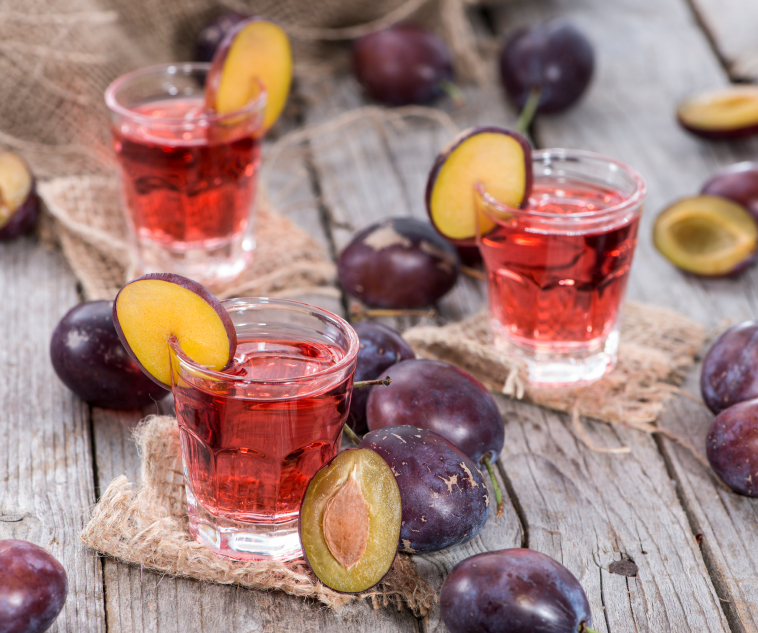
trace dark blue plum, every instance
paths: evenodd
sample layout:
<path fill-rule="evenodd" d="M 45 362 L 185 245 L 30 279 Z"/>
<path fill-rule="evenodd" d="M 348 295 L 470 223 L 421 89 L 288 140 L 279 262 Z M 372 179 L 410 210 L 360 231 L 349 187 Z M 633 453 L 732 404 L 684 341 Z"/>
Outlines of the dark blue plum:
<path fill-rule="evenodd" d="M 360 340 L 360 347 L 357 359 L 354 381 L 372 380 L 383 377 L 383 373 L 391 366 L 401 361 L 416 358 L 413 350 L 402 338 L 400 334 L 391 328 L 375 321 L 361 321 L 352 325 Z M 362 434 L 368 431 L 366 419 L 366 406 L 370 392 L 375 387 L 363 387 L 353 391 L 348 422 L 353 430 L 357 433 Z"/>
<path fill-rule="evenodd" d="M 248 19 L 250 17 L 237 12 L 228 12 L 218 16 L 204 26 L 196 37 L 195 46 L 194 60 L 200 62 L 211 62 L 220 44 L 230 30 L 240 22 Z"/>
<path fill-rule="evenodd" d="M 706 440 L 706 450 L 708 459 L 715 473 L 734 491 L 747 496 L 758 497 L 758 398 L 736 404 L 722 411 L 715 417 Z"/>
<path fill-rule="evenodd" d="M 713 413 L 718 413 L 737 403 L 758 397 L 758 322 L 749 321 L 733 326 L 720 335 L 706 354 L 701 371 L 701 392 L 705 403 Z"/>
<path fill-rule="evenodd" d="M 434 431 L 456 446 L 478 464 L 486 454 L 493 463 L 502 449 L 504 441 L 504 426 L 495 401 L 483 385 L 471 375 L 452 365 L 438 361 L 418 359 L 403 361 L 390 367 L 386 372 L 392 380 L 392 385 L 372 390 L 366 408 L 369 429 L 374 430 L 393 425 L 413 425 Z"/>
<path fill-rule="evenodd" d="M 10 539 L 0 541 L 0 633 L 41 633 L 49 628 L 58 616 L 65 603 L 68 589 L 68 581 L 66 573 L 59 561 L 43 548 L 26 541 Z"/>
<path fill-rule="evenodd" d="M 591 625 L 591 613 L 585 593 L 576 578 L 563 566 L 547 555 L 528 549 L 509 549 L 475 555 L 457 564 L 444 581 L 440 595 L 440 604 L 443 621 L 452 633 L 584 633 Z"/>
<path fill-rule="evenodd" d="M 402 502 L 402 522 L 400 536 L 400 550 L 411 553 L 435 551 L 465 542 L 475 537 L 485 525 L 488 516 L 489 494 L 476 464 L 450 442 L 434 432 L 413 426 L 406 425 L 388 427 L 366 434 L 359 447 L 373 449 L 387 462 L 396 478 Z"/>

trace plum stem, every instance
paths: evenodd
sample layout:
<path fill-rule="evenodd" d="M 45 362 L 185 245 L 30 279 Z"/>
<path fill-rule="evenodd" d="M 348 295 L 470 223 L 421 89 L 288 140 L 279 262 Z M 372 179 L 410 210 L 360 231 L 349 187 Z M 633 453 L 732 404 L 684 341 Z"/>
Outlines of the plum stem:
<path fill-rule="evenodd" d="M 462 273 L 469 277 L 479 280 L 486 280 L 487 276 L 484 272 L 478 269 L 465 265 L 461 265 L 460 269 Z"/>
<path fill-rule="evenodd" d="M 375 379 L 373 380 L 357 381 L 353 383 L 353 388 L 361 388 L 381 385 L 385 386 L 389 386 L 392 381 L 390 377 L 386 376 L 385 378 Z"/>
<path fill-rule="evenodd" d="M 361 442 L 361 438 L 347 423 L 343 426 L 343 430 L 345 433 L 357 447 Z"/>
<path fill-rule="evenodd" d="M 526 134 L 533 121 L 535 115 L 539 104 L 541 93 L 541 88 L 538 86 L 534 86 L 531 90 L 528 98 L 521 111 L 515 130 L 521 134 Z"/>
<path fill-rule="evenodd" d="M 358 321 L 367 318 L 389 317 L 408 316 L 414 316 L 430 318 L 436 318 L 437 312 L 433 308 L 427 309 L 370 309 L 359 306 L 356 306 L 351 309 L 351 320 Z"/>
<path fill-rule="evenodd" d="M 456 108 L 462 107 L 465 103 L 466 99 L 461 89 L 453 82 L 447 79 L 443 79 L 438 84 L 441 89 L 446 93 L 453 103 Z"/>
<path fill-rule="evenodd" d="M 481 460 L 486 467 L 490 476 L 497 505 L 497 517 L 501 517 L 503 513 L 504 507 L 501 490 L 496 480 L 494 470 L 488 455 L 484 455 Z"/>
<path fill-rule="evenodd" d="M 578 633 L 598 633 L 598 631 L 587 626 L 586 622 L 582 621 L 579 625 L 578 629 Z"/>

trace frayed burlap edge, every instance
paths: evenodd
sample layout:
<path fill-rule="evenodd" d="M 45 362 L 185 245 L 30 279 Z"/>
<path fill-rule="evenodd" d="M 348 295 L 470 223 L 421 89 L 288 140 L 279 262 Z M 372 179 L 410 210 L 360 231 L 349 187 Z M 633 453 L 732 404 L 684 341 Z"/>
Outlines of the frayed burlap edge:
<path fill-rule="evenodd" d="M 95 507 L 91 517 L 81 535 L 82 542 L 88 547 L 127 563 L 138 565 L 162 573 L 223 584 L 235 584 L 254 589 L 277 589 L 292 595 L 314 598 L 336 610 L 356 599 L 369 599 L 374 607 L 393 605 L 400 609 L 405 605 L 417 615 L 425 615 L 437 600 L 436 593 L 418 574 L 408 556 L 399 554 L 387 576 L 374 588 L 359 595 L 341 594 L 330 589 L 318 581 L 302 558 L 289 562 L 240 562 L 215 555 L 210 549 L 194 541 L 189 532 L 185 492 L 176 419 L 170 416 L 149 416 L 136 428 L 135 436 L 142 458 L 141 483 L 135 493 L 131 484 L 123 474 L 110 484 Z"/>
<path fill-rule="evenodd" d="M 120 184 L 115 176 L 71 176 L 40 183 L 38 189 L 47 212 L 55 221 L 54 234 L 58 237 L 66 258 L 80 281 L 87 299 L 113 299 L 122 286 L 140 273 L 133 258 L 126 221 L 122 210 Z M 336 266 L 327 256 L 324 248 L 305 231 L 273 209 L 263 187 L 258 194 L 255 233 L 257 245 L 252 265 L 230 285 L 213 289 L 220 298 L 247 295 L 274 295 L 286 289 L 291 293 L 295 289 L 306 292 L 333 287 L 336 277 Z"/>
<path fill-rule="evenodd" d="M 682 382 L 686 368 L 693 364 L 695 355 L 707 339 L 707 328 L 676 312 L 648 304 L 628 302 L 622 307 L 618 361 L 615 369 L 599 381 L 581 388 L 537 388 L 527 383 L 525 364 L 517 357 L 499 352 L 491 343 L 488 325 L 488 314 L 482 312 L 463 321 L 443 326 L 417 326 L 402 334 L 419 356 L 453 363 L 476 376 L 489 390 L 555 410 L 574 414 L 575 428 L 582 434 L 577 420 L 580 415 L 614 424 L 622 424 L 651 432 L 650 424 L 658 418 L 668 400 Z M 589 444 L 586 434 L 582 439 Z"/>

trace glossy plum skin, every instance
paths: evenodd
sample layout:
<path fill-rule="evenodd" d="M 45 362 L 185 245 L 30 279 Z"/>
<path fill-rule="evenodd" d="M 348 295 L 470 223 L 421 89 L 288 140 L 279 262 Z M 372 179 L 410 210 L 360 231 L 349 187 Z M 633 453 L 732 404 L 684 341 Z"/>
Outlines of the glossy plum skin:
<path fill-rule="evenodd" d="M 742 162 L 730 166 L 712 176 L 702 187 L 701 193 L 720 196 L 730 199 L 744 206 L 758 222 L 758 163 L 752 162 Z"/>
<path fill-rule="evenodd" d="M 458 277 L 460 265 L 456 250 L 427 223 L 411 218 L 393 218 L 370 226 L 357 233 L 351 242 L 342 252 L 338 261 L 338 275 L 343 289 L 369 306 L 378 308 L 409 309 L 426 307 L 438 300 L 452 288 Z"/>
<path fill-rule="evenodd" d="M 476 464 L 461 451 L 439 435 L 431 431 L 413 426 L 405 425 L 387 427 L 367 434 L 361 442 L 360 448 L 369 448 L 380 454 L 393 471 L 400 490 L 402 505 L 402 522 L 400 534 L 400 550 L 411 553 L 435 551 L 465 542 L 475 537 L 485 525 L 488 516 L 489 494 Z"/>
<path fill-rule="evenodd" d="M 391 106 L 428 103 L 443 92 L 443 83 L 453 80 L 452 56 L 445 43 L 433 33 L 422 27 L 409 24 L 399 24 L 368 34 L 356 40 L 353 46 L 352 57 L 354 75 L 370 98 Z"/>
<path fill-rule="evenodd" d="M 111 301 L 94 301 L 80 304 L 71 309 L 56 326 L 51 339 L 50 354 L 54 370 L 64 384 L 84 400 L 96 406 L 114 408 L 140 408 L 154 403 L 167 395 L 168 391 L 151 380 L 129 356 L 120 341 L 113 323 Z"/>
<path fill-rule="evenodd" d="M 235 26 L 249 17 L 237 12 L 228 12 L 218 16 L 201 29 L 196 38 L 195 47 L 194 60 L 200 62 L 210 62 L 212 61 L 216 51 L 228 32 Z"/>
<path fill-rule="evenodd" d="M 452 365 L 439 361 L 416 359 L 401 362 L 389 368 L 386 373 L 393 380 L 389 386 L 371 390 L 367 405 L 367 417 L 369 429 L 373 431 L 391 425 L 414 425 L 434 431 L 452 443 L 478 464 L 484 455 L 488 455 L 491 461 L 495 461 L 504 444 L 504 426 L 495 401 L 483 385 L 471 375 Z"/>
<path fill-rule="evenodd" d="M 701 392 L 705 403 L 713 413 L 718 413 L 740 402 L 758 397 L 758 322 L 749 321 L 734 326 L 725 331 L 713 344 L 704 358 L 700 379 Z"/>
<path fill-rule="evenodd" d="M 354 379 L 356 381 L 372 380 L 383 377 L 382 373 L 391 366 L 401 361 L 416 358 L 412 348 L 404 341 L 399 333 L 385 325 L 374 321 L 360 321 L 352 326 L 358 335 L 360 343 Z M 348 422 L 353 430 L 357 433 L 362 434 L 368 431 L 366 419 L 366 406 L 370 392 L 375 387 L 354 388 L 351 400 Z"/>
<path fill-rule="evenodd" d="M 0 541 L 0 633 L 40 633 L 48 629 L 58 616 L 65 603 L 68 589 L 67 575 L 62 565 L 47 551 L 31 542 L 9 539 Z"/>
<path fill-rule="evenodd" d="M 513 34 L 502 49 L 500 57 L 500 74 L 502 82 L 510 98 L 519 108 L 523 108 L 533 87 L 540 87 L 541 93 L 537 112 L 552 113 L 566 110 L 579 99 L 589 84 L 594 70 L 594 52 L 592 46 L 583 33 L 570 23 L 562 19 L 556 19 L 520 30 Z"/>
<path fill-rule="evenodd" d="M 758 399 L 752 399 L 734 405 L 722 411 L 715 417 L 706 440 L 706 450 L 708 459 L 714 471 L 731 489 L 740 494 L 752 497 L 758 497 Z"/>
<path fill-rule="evenodd" d="M 440 595 L 440 605 L 443 621 L 452 633 L 579 633 L 581 625 L 591 627 L 591 612 L 585 593 L 576 578 L 563 566 L 548 556 L 530 549 L 508 549 L 475 555 L 458 563 L 443 582 Z"/>

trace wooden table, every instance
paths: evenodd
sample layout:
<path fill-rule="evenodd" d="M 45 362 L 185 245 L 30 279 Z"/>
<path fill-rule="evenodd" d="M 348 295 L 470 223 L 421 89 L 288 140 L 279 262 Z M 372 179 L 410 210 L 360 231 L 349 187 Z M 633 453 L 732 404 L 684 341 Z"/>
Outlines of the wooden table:
<path fill-rule="evenodd" d="M 651 631 L 758 631 L 758 501 L 727 493 L 692 456 L 671 442 L 621 428 L 587 422 L 587 431 L 596 445 L 632 447 L 628 455 L 595 454 L 573 435 L 567 416 L 500 398 L 506 433 L 505 449 L 497 466 L 501 486 L 508 492 L 503 517 L 491 517 L 481 535 L 461 547 L 415 559 L 422 574 L 437 588 L 453 564 L 478 552 L 525 545 L 558 559 L 576 575 L 588 595 L 597 631 L 616 633 Z M 129 431 L 147 411 L 117 411 L 87 407 L 56 379 L 48 359 L 49 336 L 60 317 L 79 300 L 76 281 L 61 256 L 29 238 L 0 246 L 1 379 L 0 384 L 0 514 L 24 516 L 20 522 L 0 522 L 0 538 L 24 538 L 50 549 L 68 570 L 70 589 L 65 609 L 51 630 L 73 632 L 300 631 L 445 631 L 437 610 L 420 620 L 407 611 L 372 610 L 368 604 L 354 604 L 338 616 L 315 603 L 287 596 L 166 577 L 97 556 L 80 544 L 78 535 L 99 492 L 122 472 L 135 481 L 139 462 Z M 516 0 L 472 13 L 482 38 L 500 39 L 520 25 L 558 14 L 568 16 L 589 35 L 597 50 L 597 73 L 587 96 L 568 113 L 539 119 L 534 127 L 534 146 L 583 148 L 612 156 L 636 167 L 647 179 L 649 193 L 629 290 L 630 298 L 672 308 L 713 327 L 727 319 L 736 322 L 757 316 L 755 267 L 738 278 L 706 281 L 684 276 L 654 250 L 650 237 L 653 218 L 668 201 L 697 192 L 704 180 L 720 166 L 756 157 L 758 142 L 708 143 L 686 134 L 674 122 L 674 108 L 684 98 L 739 78 L 758 76 L 755 36 L 758 14 L 756 0 Z M 284 210 L 337 254 L 356 230 L 387 215 L 426 218 L 422 194 L 429 166 L 451 134 L 438 124 L 418 119 L 401 130 L 363 120 L 336 136 L 314 139 L 302 155 L 279 162 L 269 175 L 269 188 Z M 352 79 L 345 76 L 302 87 L 294 97 L 301 107 L 296 124 L 317 124 L 365 103 Z M 457 111 L 441 103 L 460 127 L 484 122 L 514 126 L 516 116 L 494 82 L 490 89 L 466 89 L 467 104 Z M 684 437 L 702 452 L 711 416 L 692 401 L 673 399 L 658 424 Z M 439 305 L 443 319 L 459 319 L 480 309 L 485 301 L 483 284 L 466 278 Z M 634 560 L 640 571 L 630 578 L 608 572 L 610 563 L 621 559 Z M 687 378 L 686 388 L 697 395 L 698 367 Z M 320 298 L 329 308 L 342 309 L 342 301 Z"/>

